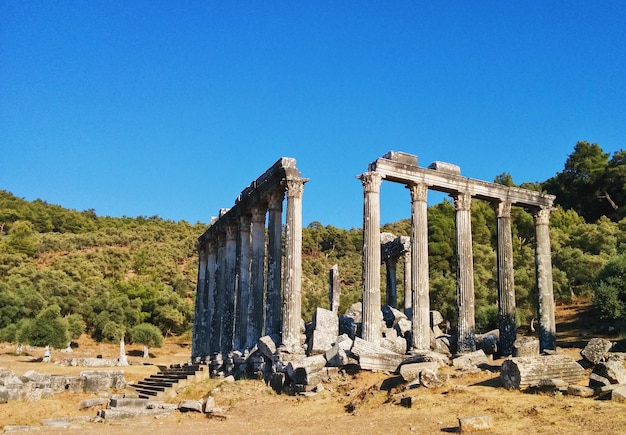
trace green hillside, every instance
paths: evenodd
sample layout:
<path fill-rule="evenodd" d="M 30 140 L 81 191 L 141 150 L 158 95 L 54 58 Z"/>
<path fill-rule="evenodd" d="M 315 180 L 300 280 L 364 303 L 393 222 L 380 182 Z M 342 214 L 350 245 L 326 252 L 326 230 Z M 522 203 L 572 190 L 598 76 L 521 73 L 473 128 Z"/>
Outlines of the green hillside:
<path fill-rule="evenodd" d="M 92 210 L 74 211 L 41 200 L 27 201 L 0 189 L 0 340 L 65 346 L 70 339 L 85 332 L 99 340 L 117 340 L 123 333 L 128 338 L 133 327 L 143 323 L 153 324 L 165 335 L 182 335 L 191 330 L 197 270 L 196 240 L 208 225 L 168 221 L 157 216 L 129 218 L 100 217 Z M 563 171 L 542 183 L 525 183 L 520 186 L 557 194 L 557 206 L 551 216 L 551 237 L 555 296 L 559 303 L 577 298 L 594 298 L 601 318 L 619 325 L 626 316 L 626 284 L 623 278 L 626 265 L 626 164 L 623 151 L 608 155 L 597 145 L 580 141 L 565 163 Z M 328 273 L 333 264 L 338 264 L 342 289 L 341 311 L 360 299 L 362 229 L 341 229 L 314 221 L 303 229 L 303 316 L 308 320 L 316 306 L 328 307 Z M 431 306 L 453 322 L 456 317 L 455 210 L 448 200 L 428 209 Z M 477 200 L 472 202 L 472 222 L 477 328 L 482 331 L 495 327 L 497 314 L 496 221 L 491 204 Z M 513 208 L 513 235 L 518 324 L 527 323 L 535 316 L 534 224 L 532 216 L 523 209 Z M 381 230 L 400 235 L 410 235 L 410 221 L 384 224 Z M 515 185 L 507 173 L 494 177 L 497 183 Z M 402 279 L 398 279 L 400 302 L 403 297 Z M 398 277 L 404 273 L 399 263 Z"/>

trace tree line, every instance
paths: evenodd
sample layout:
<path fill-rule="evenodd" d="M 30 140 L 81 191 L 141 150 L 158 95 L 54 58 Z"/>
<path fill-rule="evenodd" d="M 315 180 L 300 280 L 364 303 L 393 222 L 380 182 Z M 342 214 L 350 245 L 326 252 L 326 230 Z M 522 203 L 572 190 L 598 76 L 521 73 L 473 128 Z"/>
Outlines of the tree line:
<path fill-rule="evenodd" d="M 192 324 L 197 272 L 197 237 L 207 229 L 207 224 L 168 221 L 158 217 L 98 217 L 94 210 L 75 211 L 40 200 L 27 201 L 0 189 L 0 340 L 65 347 L 69 341 L 85 332 L 98 340 L 116 341 L 121 337 L 144 336 L 149 324 L 161 335 L 189 335 Z M 600 317 L 619 326 L 626 317 L 626 183 L 626 153 L 621 150 L 612 154 L 606 153 L 596 144 L 579 142 L 567 159 L 563 170 L 544 182 L 523 183 L 518 186 L 557 195 L 556 206 L 551 215 L 550 227 L 555 297 L 559 303 L 578 298 L 593 299 Z M 361 258 L 363 238 L 362 228 L 343 229 L 313 221 L 303 229 L 303 317 L 308 320 L 317 306 L 328 307 L 328 279 L 330 267 L 339 264 L 342 296 L 340 311 L 361 299 Z M 455 211 L 452 202 L 445 200 L 428 208 L 429 260 L 431 306 L 453 322 L 456 317 Z M 496 326 L 497 316 L 496 219 L 492 205 L 475 199 L 472 203 L 472 226 L 477 330 L 487 330 Z M 512 213 L 516 296 L 518 324 L 528 323 L 536 314 L 536 294 L 534 255 L 534 224 L 532 214 L 514 206 Z M 384 224 L 380 230 L 399 235 L 410 235 L 410 220 Z M 515 186 L 510 174 L 505 173 L 495 176 L 495 183 Z M 404 290 L 399 278 L 398 293 L 401 301 Z M 399 277 L 404 272 L 399 261 Z"/>

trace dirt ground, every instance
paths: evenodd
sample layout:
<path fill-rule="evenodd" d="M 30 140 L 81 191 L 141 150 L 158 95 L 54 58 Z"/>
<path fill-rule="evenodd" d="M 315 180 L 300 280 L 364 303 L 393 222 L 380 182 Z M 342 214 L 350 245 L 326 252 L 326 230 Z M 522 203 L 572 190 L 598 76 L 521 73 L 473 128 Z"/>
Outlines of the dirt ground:
<path fill-rule="evenodd" d="M 342 374 L 313 397 L 278 395 L 261 381 L 241 380 L 229 384 L 217 379 L 206 380 L 180 390 L 175 400 L 205 398 L 210 392 L 215 398 L 217 406 L 224 408 L 225 419 L 209 418 L 203 414 L 175 412 L 172 416 L 163 418 L 147 418 L 99 423 L 77 423 L 77 432 L 98 434 L 211 433 L 298 434 L 337 433 L 347 434 L 380 433 L 458 433 L 459 417 L 491 415 L 493 427 L 480 433 L 493 434 L 583 434 L 626 433 L 626 405 L 603 400 L 570 396 L 552 392 L 532 393 L 506 390 L 500 386 L 498 370 L 503 360 L 493 360 L 490 371 L 460 376 L 455 370 L 447 369 L 450 379 L 444 387 L 436 389 L 421 388 L 381 390 L 381 385 L 391 375 L 364 371 L 354 375 Z M 95 395 L 64 393 L 51 398 L 33 402 L 15 401 L 0 405 L 0 428 L 9 425 L 40 425 L 41 419 L 56 417 L 95 416 L 97 409 L 78 410 L 80 401 Z M 593 336 L 589 329 L 594 325 L 586 304 L 558 308 L 557 317 L 558 351 L 580 359 L 580 349 Z M 147 364 L 140 356 L 140 347 L 127 346 L 131 366 L 124 368 L 126 380 L 131 383 L 158 371 L 156 364 L 184 363 L 190 356 L 189 344 L 167 340 L 163 348 L 150 350 L 155 355 Z M 32 362 L 43 355 L 43 349 L 27 349 L 27 355 L 13 356 L 14 345 L 0 343 L 0 366 L 21 375 L 29 370 L 54 374 L 77 374 L 87 368 L 58 366 L 52 363 Z M 102 355 L 113 359 L 117 354 L 117 346 L 97 343 L 83 337 L 71 357 Z M 412 408 L 399 406 L 400 398 L 415 397 Z M 46 433 L 66 433 L 68 429 L 45 428 Z M 52 356 L 55 361 L 67 356 L 55 350 Z"/>

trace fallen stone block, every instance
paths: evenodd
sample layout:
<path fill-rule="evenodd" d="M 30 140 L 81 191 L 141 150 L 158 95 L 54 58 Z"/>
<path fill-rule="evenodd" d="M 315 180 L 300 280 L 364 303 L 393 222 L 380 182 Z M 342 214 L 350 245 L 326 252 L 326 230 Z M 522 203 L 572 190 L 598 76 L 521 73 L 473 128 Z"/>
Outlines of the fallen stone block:
<path fill-rule="evenodd" d="M 436 371 L 439 366 L 437 362 L 427 362 L 411 363 L 403 362 L 398 368 L 398 373 L 403 378 L 405 382 L 411 382 L 419 378 L 422 371 L 427 369 Z"/>
<path fill-rule="evenodd" d="M 349 363 L 349 358 L 347 355 L 345 350 L 340 347 L 341 346 L 337 344 L 334 346 L 325 353 L 325 357 L 327 361 L 327 366 L 332 367 L 341 367 Z"/>
<path fill-rule="evenodd" d="M 596 373 L 591 373 L 589 377 L 589 384 L 588 384 L 590 388 L 596 388 L 594 389 L 600 388 L 611 385 L 611 384 L 610 380 Z"/>
<path fill-rule="evenodd" d="M 388 353 L 362 353 L 359 357 L 359 366 L 365 370 L 375 370 L 380 371 L 395 372 L 400 364 L 406 359 L 406 355 L 401 355 L 390 352 Z"/>
<path fill-rule="evenodd" d="M 491 415 L 482 415 L 476 416 L 462 417 L 458 418 L 460 432 L 469 432 L 485 430 L 492 428 L 493 424 L 493 420 Z"/>
<path fill-rule="evenodd" d="M 622 403 L 626 402 L 626 385 L 620 385 L 613 389 L 611 395 L 611 400 L 617 402 Z"/>
<path fill-rule="evenodd" d="M 1 388 L 0 386 L 0 404 L 5 403 L 7 403 L 9 399 L 9 392 L 7 388 L 2 386 Z"/>
<path fill-rule="evenodd" d="M 601 338 L 592 338 L 581 352 L 581 356 L 594 365 L 606 359 L 613 345 L 612 341 Z"/>
<path fill-rule="evenodd" d="M 420 372 L 420 383 L 423 387 L 428 388 L 439 388 L 444 386 L 448 380 L 448 376 L 446 374 L 442 373 L 435 369 L 426 368 Z"/>
<path fill-rule="evenodd" d="M 583 397 L 591 397 L 595 394 L 595 390 L 592 388 L 584 386 L 574 385 L 569 385 L 567 388 L 567 394 L 569 395 Z"/>
<path fill-rule="evenodd" d="M 605 362 L 601 362 L 596 365 L 593 370 L 592 373 L 599 375 L 609 380 L 610 384 L 626 384 L 626 369 L 621 361 L 615 360 L 610 360 Z"/>
<path fill-rule="evenodd" d="M 292 381 L 297 384 L 302 384 L 306 385 L 309 384 L 309 377 L 311 374 L 320 370 L 327 364 L 324 355 L 316 355 L 308 357 L 299 362 L 290 362 L 287 366 L 287 374 Z"/>
<path fill-rule="evenodd" d="M 178 409 L 181 412 L 203 412 L 203 405 L 202 401 L 196 400 L 183 400 L 179 402 Z"/>
<path fill-rule="evenodd" d="M 539 386 L 542 381 L 548 379 L 561 379 L 569 384 L 575 384 L 582 380 L 584 373 L 584 369 L 572 358 L 566 355 L 544 355 L 546 356 L 526 357 L 513 357 L 506 360 L 502 363 L 500 374 L 500 378 L 502 383 L 505 388 L 511 388 L 522 389 Z"/>
<path fill-rule="evenodd" d="M 330 335 L 334 335 L 336 338 L 339 334 L 339 324 L 338 315 L 332 311 L 317 307 L 313 315 L 312 320 L 313 328 L 314 330 L 323 331 Z"/>
<path fill-rule="evenodd" d="M 417 402 L 417 399 L 414 397 L 402 397 L 400 401 L 400 405 L 407 408 L 411 408 L 413 405 L 413 404 Z"/>
<path fill-rule="evenodd" d="M 469 369 L 476 367 L 482 364 L 488 364 L 489 360 L 487 356 L 483 350 L 479 350 L 463 354 L 456 358 L 452 360 L 452 365 L 457 368 L 462 370 Z"/>
<path fill-rule="evenodd" d="M 535 337 L 524 336 L 517 338 L 513 345 L 512 357 L 526 357 L 539 356 L 540 352 L 539 340 Z"/>
<path fill-rule="evenodd" d="M 208 413 L 213 411 L 216 407 L 215 398 L 212 396 L 208 396 L 205 401 L 203 411 L 204 409 L 204 413 Z"/>
<path fill-rule="evenodd" d="M 94 399 L 90 399 L 82 400 L 79 405 L 79 409 L 85 409 L 92 408 L 92 407 L 104 405 L 107 401 L 103 398 L 92 398 Z"/>
<path fill-rule="evenodd" d="M 383 305 L 381 308 L 383 319 L 387 328 L 392 328 L 399 323 L 401 319 L 407 319 L 407 316 L 402 312 L 388 305 Z"/>
<path fill-rule="evenodd" d="M 403 355 L 407 352 L 407 341 L 405 338 L 396 336 L 395 338 L 382 338 L 380 341 L 380 346 L 385 349 L 389 350 L 392 352 Z"/>
<path fill-rule="evenodd" d="M 307 355 L 317 355 L 324 354 L 327 350 L 331 348 L 336 341 L 337 335 L 323 330 L 313 330 L 310 338 L 308 342 Z"/>
<path fill-rule="evenodd" d="M 146 408 L 149 401 L 149 399 L 141 398 L 112 397 L 111 397 L 108 402 L 107 408 L 132 408 L 141 409 Z"/>
<path fill-rule="evenodd" d="M 258 340 L 258 350 L 262 355 L 271 360 L 277 348 L 276 343 L 271 336 L 267 335 L 262 337 Z"/>
<path fill-rule="evenodd" d="M 41 422 L 42 425 L 47 427 L 66 428 L 78 427 L 75 423 L 85 423 L 89 422 L 91 418 L 86 416 L 81 416 L 77 417 L 73 417 L 53 418 L 42 419 Z"/>

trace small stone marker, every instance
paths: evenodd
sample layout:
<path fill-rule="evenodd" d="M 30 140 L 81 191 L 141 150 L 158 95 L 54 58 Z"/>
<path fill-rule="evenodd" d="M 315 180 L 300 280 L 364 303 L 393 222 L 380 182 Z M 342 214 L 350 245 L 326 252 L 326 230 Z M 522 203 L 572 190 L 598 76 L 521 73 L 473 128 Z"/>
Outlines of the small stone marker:
<path fill-rule="evenodd" d="M 461 433 L 466 432 L 478 431 L 490 429 L 493 425 L 493 421 L 491 415 L 482 415 L 478 416 L 461 417 L 458 419 L 459 423 L 459 430 Z"/>
<path fill-rule="evenodd" d="M 581 354 L 585 359 L 593 364 L 597 364 L 602 361 L 606 359 L 613 344 L 611 341 L 601 338 L 592 338 L 581 352 Z"/>

